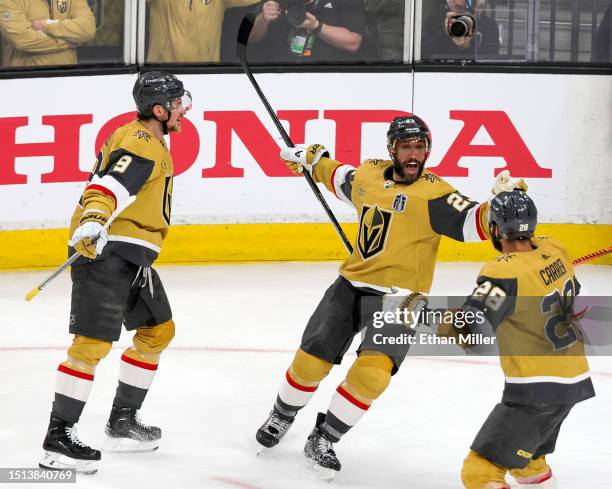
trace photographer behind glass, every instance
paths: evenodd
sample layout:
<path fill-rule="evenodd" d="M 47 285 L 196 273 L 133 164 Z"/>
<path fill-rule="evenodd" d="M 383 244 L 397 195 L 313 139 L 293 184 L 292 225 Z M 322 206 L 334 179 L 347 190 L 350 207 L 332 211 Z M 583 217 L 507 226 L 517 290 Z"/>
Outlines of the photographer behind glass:
<path fill-rule="evenodd" d="M 252 59 L 267 62 L 289 62 L 350 61 L 354 59 L 361 46 L 364 29 L 364 11 L 362 2 L 356 2 L 349 0 L 269 0 L 261 2 L 250 40 L 252 51 Z"/>
<path fill-rule="evenodd" d="M 476 59 L 499 54 L 499 37 L 497 23 L 483 11 L 485 0 L 446 0 L 437 4 L 437 8 L 425 15 L 422 32 L 421 59 Z"/>

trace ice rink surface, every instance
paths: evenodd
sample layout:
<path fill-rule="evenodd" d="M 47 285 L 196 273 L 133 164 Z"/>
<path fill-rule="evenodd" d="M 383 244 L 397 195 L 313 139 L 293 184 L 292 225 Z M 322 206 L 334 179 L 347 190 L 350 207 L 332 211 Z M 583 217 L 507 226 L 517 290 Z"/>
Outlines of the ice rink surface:
<path fill-rule="evenodd" d="M 307 467 L 301 450 L 318 411 L 326 411 L 331 395 L 355 357 L 351 352 L 322 384 L 312 402 L 303 409 L 282 444 L 256 457 L 255 431 L 267 416 L 305 325 L 323 293 L 337 275 L 338 263 L 278 263 L 260 264 L 157 267 L 173 307 L 177 333 L 172 345 L 163 355 L 158 374 L 141 412 L 143 421 L 163 428 L 162 444 L 158 452 L 136 455 L 103 455 L 101 468 L 95 476 L 78 476 L 79 488 L 224 488 L 261 489 L 320 488 L 459 489 L 461 463 L 476 432 L 501 396 L 504 378 L 495 358 L 453 357 L 408 357 L 386 392 L 335 449 L 344 467 L 332 483 L 323 482 Z M 47 276 L 50 271 L 0 272 L 0 290 L 3 331 L 0 346 L 0 467 L 35 467 L 43 451 L 41 447 L 53 397 L 55 371 L 71 341 L 67 329 L 70 300 L 70 274 L 64 273 L 29 304 L 23 300 L 25 293 Z M 597 397 L 577 405 L 562 427 L 555 454 L 548 457 L 561 489 L 610 489 L 612 459 L 612 357 L 589 359 Z M 100 447 L 116 386 L 120 354 L 131 341 L 131 333 L 124 332 L 110 354 L 98 367 L 92 392 L 78 427 L 81 441 Z M 476 263 L 438 264 L 432 294 L 462 295 L 469 293 L 480 266 Z M 612 267 L 582 265 L 577 271 L 580 280 L 587 284 L 591 294 L 611 295 Z M 52 484 L 41 487 L 63 487 L 67 485 Z"/>

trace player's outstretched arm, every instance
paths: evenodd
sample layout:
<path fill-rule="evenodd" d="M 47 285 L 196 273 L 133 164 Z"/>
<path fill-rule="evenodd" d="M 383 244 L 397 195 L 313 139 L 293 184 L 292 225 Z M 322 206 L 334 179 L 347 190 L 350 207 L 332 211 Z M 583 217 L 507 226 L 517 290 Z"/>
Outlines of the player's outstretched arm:
<path fill-rule="evenodd" d="M 323 145 L 318 144 L 314 144 L 307 147 L 301 145 L 293 147 L 282 147 L 280 157 L 292 172 L 297 175 L 302 174 L 305 168 L 310 172 L 314 181 L 318 183 L 323 183 L 328 190 L 336 195 L 339 199 L 352 206 L 351 193 L 352 195 L 352 184 L 355 168 L 350 165 L 345 165 L 331 158 L 328 151 Z"/>

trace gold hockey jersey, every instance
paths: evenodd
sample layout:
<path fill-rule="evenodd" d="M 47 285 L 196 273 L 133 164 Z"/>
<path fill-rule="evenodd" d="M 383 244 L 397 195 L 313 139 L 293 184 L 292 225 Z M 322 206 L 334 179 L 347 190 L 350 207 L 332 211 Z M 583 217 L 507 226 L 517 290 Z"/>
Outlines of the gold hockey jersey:
<path fill-rule="evenodd" d="M 427 169 L 415 183 L 407 184 L 393 181 L 393 163 L 389 160 L 367 160 L 356 168 L 324 157 L 314 166 L 313 179 L 322 183 L 341 200 L 355 207 L 359 218 L 359 230 L 353 253 L 340 267 L 340 273 L 356 287 L 386 292 L 393 286 L 428 292 L 431 286 L 437 252 L 442 235 L 461 241 L 482 241 L 488 238 L 487 224 L 488 204 L 478 204 L 460 193 L 449 184 Z"/>
<path fill-rule="evenodd" d="M 76 46 L 83 44 L 93 39 L 96 31 L 96 20 L 86 0 L 0 0 L 0 29 L 3 39 L 3 67 L 57 66 L 77 64 Z M 34 29 L 30 23 L 34 20 L 47 20 L 40 31 Z"/>
<path fill-rule="evenodd" d="M 117 129 L 103 145 L 98 155 L 96 163 L 80 201 L 72 216 L 70 233 L 71 237 L 83 214 L 83 209 L 88 200 L 106 196 L 112 197 L 112 202 L 119 202 L 131 195 L 137 195 L 135 202 L 121 213 L 113 222 L 108 230 L 109 241 L 104 250 L 103 256 L 109 253 L 114 253 L 138 265 L 149 266 L 156 258 L 169 229 L 173 180 L 173 161 L 164 140 L 158 139 L 138 121 L 133 121 Z"/>
<path fill-rule="evenodd" d="M 579 293 L 580 285 L 574 275 L 571 257 L 559 241 L 545 237 L 535 237 L 530 241 L 535 248 L 531 251 L 504 254 L 486 264 L 482 269 L 477 280 L 477 287 L 466 303 L 467 307 L 477 309 L 483 312 L 496 337 L 500 355 L 500 363 L 505 375 L 504 401 L 525 404 L 538 402 L 556 404 L 571 404 L 595 396 L 581 336 L 572 319 L 575 296 Z"/>

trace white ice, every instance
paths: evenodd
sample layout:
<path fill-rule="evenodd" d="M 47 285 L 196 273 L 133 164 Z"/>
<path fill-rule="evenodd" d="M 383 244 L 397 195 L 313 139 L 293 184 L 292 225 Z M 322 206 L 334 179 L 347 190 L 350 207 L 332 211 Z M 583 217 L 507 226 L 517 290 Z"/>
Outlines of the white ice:
<path fill-rule="evenodd" d="M 214 488 L 271 489 L 332 487 L 307 468 L 301 451 L 317 412 L 326 410 L 332 392 L 342 379 L 354 357 L 350 354 L 323 383 L 312 402 L 300 414 L 282 444 L 256 457 L 255 431 L 268 414 L 285 371 L 300 340 L 302 330 L 323 293 L 336 276 L 338 263 L 280 263 L 259 264 L 158 267 L 173 307 L 177 336 L 163 356 L 160 368 L 142 410 L 143 421 L 163 427 L 162 447 L 155 453 L 136 455 L 104 455 L 97 475 L 78 477 L 79 488 Z M 497 362 L 491 358 L 408 357 L 386 392 L 335 449 L 344 467 L 332 484 L 338 488 L 459 489 L 461 463 L 476 432 L 501 396 L 504 381 Z M 0 467 L 37 467 L 53 396 L 55 371 L 70 341 L 67 329 L 71 284 L 66 272 L 28 304 L 23 295 L 48 275 L 49 271 L 0 272 L 2 327 L 0 350 Z M 612 357 L 590 358 L 597 397 L 577 405 L 563 425 L 555 453 L 548 458 L 562 489 L 609 489 L 612 461 Z M 92 394 L 78 426 L 81 440 L 99 447 L 115 389 L 120 353 L 131 342 L 131 334 L 124 332 L 109 356 L 98 367 Z M 480 264 L 438 264 L 432 294 L 468 294 Z M 578 272 L 592 294 L 610 295 L 612 267 L 582 265 Z"/>

